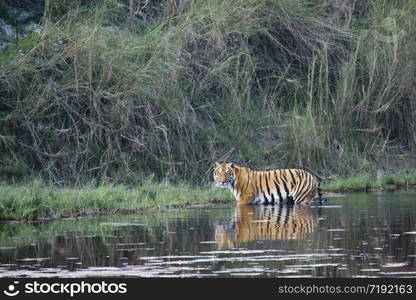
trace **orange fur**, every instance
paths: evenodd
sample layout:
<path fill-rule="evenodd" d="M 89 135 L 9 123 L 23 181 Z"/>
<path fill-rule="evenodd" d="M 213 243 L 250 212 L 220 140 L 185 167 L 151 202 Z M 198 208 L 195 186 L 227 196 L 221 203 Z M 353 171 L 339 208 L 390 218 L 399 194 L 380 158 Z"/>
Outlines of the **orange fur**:
<path fill-rule="evenodd" d="M 230 187 L 234 194 L 239 205 L 254 204 L 299 204 L 309 202 L 314 196 L 317 190 L 320 200 L 322 195 L 320 186 L 321 182 L 317 177 L 306 171 L 301 169 L 282 169 L 266 171 L 255 171 L 245 167 L 237 166 L 228 162 L 228 164 L 217 164 L 213 171 L 214 179 L 219 185 Z"/>

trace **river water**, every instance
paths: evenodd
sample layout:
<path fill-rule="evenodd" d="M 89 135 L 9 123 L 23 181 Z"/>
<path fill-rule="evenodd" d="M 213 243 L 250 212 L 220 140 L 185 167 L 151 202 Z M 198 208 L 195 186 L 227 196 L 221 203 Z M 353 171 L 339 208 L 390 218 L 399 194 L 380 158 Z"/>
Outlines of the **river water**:
<path fill-rule="evenodd" d="M 91 276 L 168 277 L 401 277 L 416 277 L 416 191 L 359 193 L 330 198 L 328 202 L 321 205 L 317 203 L 295 207 L 250 206 L 239 209 L 233 205 L 211 205 L 133 215 L 117 215 L 101 217 L 58 220 L 45 223 L 34 223 L 8 222 L 0 223 L 0 277 L 87 277 Z"/>

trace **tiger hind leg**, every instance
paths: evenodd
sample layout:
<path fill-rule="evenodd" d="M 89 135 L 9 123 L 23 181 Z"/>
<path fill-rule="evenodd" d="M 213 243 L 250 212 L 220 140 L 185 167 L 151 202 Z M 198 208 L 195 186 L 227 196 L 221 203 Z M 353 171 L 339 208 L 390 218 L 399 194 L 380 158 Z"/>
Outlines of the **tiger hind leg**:
<path fill-rule="evenodd" d="M 291 196 L 287 196 L 286 201 L 287 205 L 294 205 L 295 203 L 294 198 Z"/>
<path fill-rule="evenodd" d="M 323 198 L 322 195 L 323 194 L 322 191 L 321 183 L 320 182 L 317 188 L 319 203 L 320 204 L 325 203 L 329 200 Z"/>
<path fill-rule="evenodd" d="M 321 201 L 322 203 L 322 188 L 320 184 L 319 184 L 317 188 L 318 195 L 320 203 Z"/>

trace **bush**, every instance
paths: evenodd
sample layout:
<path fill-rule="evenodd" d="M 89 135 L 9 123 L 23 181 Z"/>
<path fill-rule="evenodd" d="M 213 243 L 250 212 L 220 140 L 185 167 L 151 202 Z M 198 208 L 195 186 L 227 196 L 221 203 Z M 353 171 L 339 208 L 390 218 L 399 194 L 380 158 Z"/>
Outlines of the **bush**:
<path fill-rule="evenodd" d="M 204 183 L 210 180 L 209 169 L 213 162 L 230 160 L 262 168 L 307 166 L 321 173 L 358 173 L 367 167 L 362 161 L 376 162 L 393 152 L 415 150 L 416 110 L 414 103 L 416 62 L 412 55 L 416 38 L 416 27 L 410 21 L 416 10 L 416 4 L 406 1 L 370 1 L 350 1 L 341 7 L 325 1 L 288 0 L 284 1 L 224 0 L 202 1 L 180 0 L 171 2 L 155 1 L 145 7 L 138 1 L 68 1 L 50 1 L 45 1 L 42 32 L 21 40 L 1 53 L 0 86 L 0 140 L 3 162 L 25 165 L 55 182 L 135 182 L 153 175 L 160 179 Z"/>

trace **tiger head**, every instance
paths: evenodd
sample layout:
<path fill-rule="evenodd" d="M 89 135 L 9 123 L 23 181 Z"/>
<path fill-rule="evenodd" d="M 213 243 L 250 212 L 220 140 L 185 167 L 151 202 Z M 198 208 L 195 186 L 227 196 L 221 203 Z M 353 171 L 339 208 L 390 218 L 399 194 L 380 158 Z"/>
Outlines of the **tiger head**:
<path fill-rule="evenodd" d="M 217 186 L 224 187 L 232 187 L 234 183 L 236 178 L 236 174 L 234 170 L 235 165 L 232 163 L 222 164 L 216 163 L 216 165 L 213 170 L 213 176 Z"/>

